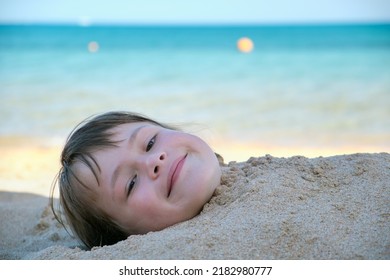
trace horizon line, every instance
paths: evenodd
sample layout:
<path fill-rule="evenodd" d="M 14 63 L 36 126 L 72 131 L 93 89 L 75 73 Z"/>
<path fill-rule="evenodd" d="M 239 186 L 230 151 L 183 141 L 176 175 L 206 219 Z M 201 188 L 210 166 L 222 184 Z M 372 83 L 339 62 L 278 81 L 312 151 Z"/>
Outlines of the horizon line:
<path fill-rule="evenodd" d="M 328 25 L 390 25 L 390 20 L 374 20 L 367 21 L 363 20 L 359 21 L 358 20 L 354 21 L 284 21 L 250 22 L 116 22 L 114 21 L 110 22 L 106 21 L 94 22 L 70 21 L 4 21 L 0 20 L 0 25 L 41 25 L 64 26 L 96 27 L 103 26 L 137 26 L 154 27 L 158 26 L 165 27 L 200 27 L 213 26 L 217 27 L 250 26 L 296 26 L 311 25 L 315 26 Z"/>

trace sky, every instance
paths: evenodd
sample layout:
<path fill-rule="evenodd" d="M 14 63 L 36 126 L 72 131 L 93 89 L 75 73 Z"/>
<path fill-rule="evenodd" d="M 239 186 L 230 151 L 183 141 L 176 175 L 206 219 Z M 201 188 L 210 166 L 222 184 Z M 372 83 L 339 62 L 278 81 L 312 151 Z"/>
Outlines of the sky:
<path fill-rule="evenodd" d="M 71 0 L 64 1 L 46 0 L 0 0 L 0 23 L 44 23 L 115 24 L 245 24 L 268 23 L 310 23 L 377 22 L 390 22 L 390 0 L 195 0 L 191 1 L 179 0 Z"/>

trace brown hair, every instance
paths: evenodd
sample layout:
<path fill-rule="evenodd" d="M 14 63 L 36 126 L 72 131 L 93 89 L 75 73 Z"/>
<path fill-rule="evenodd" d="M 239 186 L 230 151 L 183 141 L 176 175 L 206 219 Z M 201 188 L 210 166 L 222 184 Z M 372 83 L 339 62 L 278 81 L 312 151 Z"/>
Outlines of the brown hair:
<path fill-rule="evenodd" d="M 136 113 L 118 112 L 110 112 L 89 118 L 78 125 L 71 133 L 68 138 L 61 154 L 61 167 L 59 172 L 56 177 L 52 187 L 50 197 L 52 210 L 56 219 L 67 229 L 67 223 L 71 230 L 84 245 L 89 248 L 96 246 L 110 245 L 127 238 L 129 234 L 120 227 L 103 211 L 96 206 L 97 195 L 90 186 L 89 186 L 78 177 L 76 165 L 81 163 L 86 165 L 96 177 L 96 171 L 93 166 L 99 168 L 93 156 L 93 152 L 99 149 L 110 147 L 115 147 L 116 143 L 110 139 L 112 135 L 109 131 L 119 125 L 128 123 L 143 122 L 148 122 L 169 129 L 176 129 L 172 127 L 158 122 Z M 57 184 L 59 187 L 59 208 L 55 210 L 54 201 L 54 191 Z"/>

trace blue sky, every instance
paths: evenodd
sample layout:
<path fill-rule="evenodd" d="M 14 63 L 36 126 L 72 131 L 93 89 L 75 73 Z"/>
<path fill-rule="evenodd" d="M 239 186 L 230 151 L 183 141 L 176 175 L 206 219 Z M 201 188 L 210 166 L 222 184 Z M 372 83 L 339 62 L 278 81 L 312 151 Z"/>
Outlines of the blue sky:
<path fill-rule="evenodd" d="M 65 1 L 47 0 L 0 0 L 0 22 L 45 22 L 68 23 L 125 23 L 148 24 L 215 24 L 278 23 L 294 23 L 343 22 L 390 22 L 390 0 L 260 0 L 195 0 L 191 1 L 177 0 L 88 0 L 69 0 Z"/>

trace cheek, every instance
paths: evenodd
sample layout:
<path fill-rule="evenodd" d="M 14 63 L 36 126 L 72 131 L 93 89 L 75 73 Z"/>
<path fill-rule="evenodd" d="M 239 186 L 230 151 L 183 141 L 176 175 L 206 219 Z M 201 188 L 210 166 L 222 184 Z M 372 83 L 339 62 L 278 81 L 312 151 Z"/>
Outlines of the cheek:
<path fill-rule="evenodd" d="M 169 207 L 165 207 L 161 201 L 149 199 L 145 201 L 138 201 L 134 203 L 132 211 L 135 215 L 133 221 L 133 228 L 137 230 L 138 233 L 145 233 L 156 230 L 160 230 L 176 222 L 176 219 L 171 211 L 169 211 Z"/>
<path fill-rule="evenodd" d="M 196 154 L 201 158 L 203 158 L 203 160 L 206 160 L 213 152 L 207 143 L 205 142 L 200 138 L 194 135 L 190 134 L 182 133 L 178 133 L 174 140 L 175 141 L 171 141 L 172 144 L 173 142 L 175 147 L 182 147 L 187 150 Z"/>
<path fill-rule="evenodd" d="M 135 212 L 138 217 L 144 217 L 144 218 L 152 216 L 158 214 L 159 211 L 161 207 L 161 203 L 157 198 L 153 192 L 148 191 L 146 187 L 141 186 L 140 190 L 136 193 L 134 195 L 130 200 L 129 203 L 129 207 Z"/>

